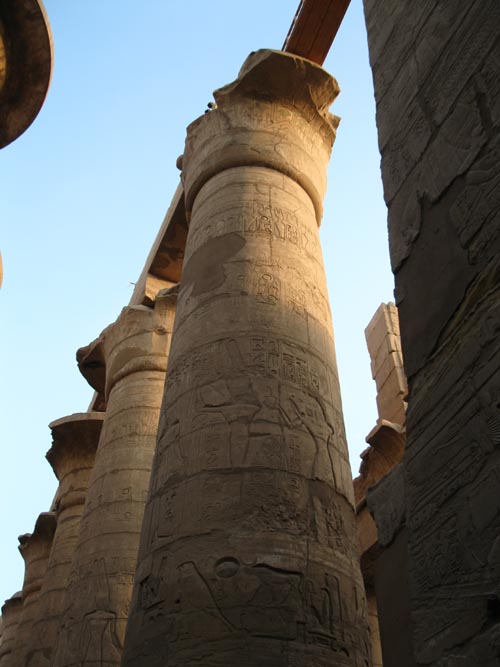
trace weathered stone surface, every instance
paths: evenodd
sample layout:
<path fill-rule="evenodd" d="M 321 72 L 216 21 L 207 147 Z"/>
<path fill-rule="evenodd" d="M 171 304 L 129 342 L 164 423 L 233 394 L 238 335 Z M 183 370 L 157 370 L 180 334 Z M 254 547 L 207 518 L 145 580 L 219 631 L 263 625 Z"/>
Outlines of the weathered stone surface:
<path fill-rule="evenodd" d="M 369 621 L 372 652 L 372 667 L 383 667 L 382 651 L 380 641 L 380 633 L 378 617 L 377 603 L 375 593 L 373 590 L 368 589 L 366 592 L 367 598 L 368 615 Z"/>
<path fill-rule="evenodd" d="M 436 9 L 426 16 L 418 33 L 409 36 L 413 43 L 391 83 L 378 79 L 390 54 L 380 47 L 380 39 L 369 23 L 369 45 L 376 55 L 377 124 L 384 137 L 380 145 L 394 148 L 391 154 L 382 151 L 382 169 L 389 209 L 389 231 L 405 366 L 410 391 L 407 415 L 407 446 L 404 463 L 404 474 L 414 663 L 434 667 L 498 664 L 500 657 L 497 640 L 500 625 L 495 600 L 499 597 L 500 465 L 500 224 L 499 107 L 498 103 L 500 38 L 498 32 L 500 5 L 493 0 L 477 3 L 460 0 L 456 3 L 436 2 Z M 418 104 L 432 131 L 424 151 L 415 151 L 407 168 L 400 168 L 404 146 L 419 140 L 406 112 Z M 427 4 L 403 1 L 393 30 L 402 26 L 401 17 L 407 13 L 423 17 Z M 367 16 L 391 9 L 391 0 L 365 0 Z M 414 53 L 423 53 L 423 69 L 415 68 Z"/>
<path fill-rule="evenodd" d="M 354 480 L 354 487 L 356 503 L 361 503 L 369 488 L 378 482 L 396 466 L 402 462 L 405 447 L 406 437 L 404 428 L 398 424 L 384 420 L 379 420 L 378 424 L 372 430 L 366 439 L 370 446 L 361 453 L 361 463 L 358 476 Z"/>
<path fill-rule="evenodd" d="M 159 291 L 179 283 L 182 269 L 187 233 L 187 224 L 184 205 L 184 194 L 182 184 L 179 184 L 147 259 L 145 265 L 137 282 L 129 305 L 152 305 Z"/>
<path fill-rule="evenodd" d="M 358 516 L 357 520 L 358 532 L 366 528 L 366 519 L 364 525 L 360 525 L 360 515 L 368 488 L 376 483 L 402 461 L 405 445 L 405 421 L 407 385 L 403 367 L 398 312 L 393 302 L 380 305 L 365 330 L 367 345 L 371 360 L 372 376 L 376 383 L 378 416 L 377 423 L 365 439 L 370 446 L 362 452 L 359 474 L 354 480 L 354 489 Z M 368 547 L 372 546 L 364 535 L 360 535 L 360 542 Z"/>
<path fill-rule="evenodd" d="M 88 485 L 104 417 L 104 413 L 94 412 L 69 415 L 51 423 L 53 443 L 46 456 L 60 482 L 56 495 L 56 507 L 57 525 L 43 585 L 39 596 L 37 615 L 33 622 L 32 631 L 28 643 L 26 664 L 30 667 L 42 667 L 50 665 L 51 656 L 58 637 L 58 633 L 64 609 L 64 602 L 80 526 Z"/>
<path fill-rule="evenodd" d="M 367 501 L 368 507 L 376 522 L 378 533 L 378 541 L 381 546 L 388 546 L 394 539 L 396 535 L 405 522 L 405 489 L 402 465 L 394 466 L 380 482 L 369 489 L 367 495 Z"/>
<path fill-rule="evenodd" d="M 22 593 L 18 592 L 5 602 L 1 609 L 2 617 L 2 631 L 0 647 L 0 667 L 15 667 L 16 663 L 16 640 L 18 624 L 22 609 Z"/>
<path fill-rule="evenodd" d="M 105 369 L 104 391 L 107 402 L 107 411 L 90 480 L 67 594 L 64 617 L 53 663 L 55 667 L 119 665 L 139 542 L 139 536 L 149 481 L 175 308 L 176 293 L 168 290 L 156 298 L 154 309 L 143 306 L 126 307 L 116 322 L 105 330 L 100 338 Z M 89 358 L 93 360 L 95 345 L 78 352 L 80 367 L 84 369 Z"/>
<path fill-rule="evenodd" d="M 42 2 L 38 0 L 19 0 L 15 2 L 0 2 L 0 149 L 13 141 L 26 130 L 36 117 L 45 99 L 51 78 L 53 57 L 51 31 Z"/>
<path fill-rule="evenodd" d="M 37 520 L 32 534 L 25 534 L 19 537 L 19 550 L 25 562 L 25 573 L 22 590 L 22 598 L 23 604 L 17 627 L 14 647 L 11 657 L 13 667 L 24 667 L 27 657 L 28 643 L 31 637 L 34 622 L 37 616 L 40 593 L 46 573 L 50 553 L 56 526 L 56 517 L 54 512 L 46 512 L 40 514 Z"/>
<path fill-rule="evenodd" d="M 407 529 L 403 526 L 395 536 L 392 542 L 383 549 L 376 560 L 374 577 L 383 662 L 383 667 L 416 667 L 413 646 L 413 628 L 408 577 L 408 556 Z"/>
<path fill-rule="evenodd" d="M 392 302 L 379 307 L 365 330 L 365 336 L 371 360 L 372 377 L 375 381 L 377 390 L 377 403 L 379 419 L 395 423 L 403 426 L 405 422 L 406 398 L 408 389 L 403 365 L 398 314 L 397 308 Z"/>
<path fill-rule="evenodd" d="M 263 51 L 250 55 L 236 82 L 214 93 L 218 107 L 190 125 L 183 160 L 183 178 L 190 224 L 158 442 L 122 664 L 127 666 L 222 665 L 368 665 L 370 659 L 365 600 L 357 556 L 352 487 L 342 417 L 330 315 L 318 233 L 327 164 L 338 121 L 326 111 L 338 89 L 333 79 L 313 63 L 279 53 Z"/>

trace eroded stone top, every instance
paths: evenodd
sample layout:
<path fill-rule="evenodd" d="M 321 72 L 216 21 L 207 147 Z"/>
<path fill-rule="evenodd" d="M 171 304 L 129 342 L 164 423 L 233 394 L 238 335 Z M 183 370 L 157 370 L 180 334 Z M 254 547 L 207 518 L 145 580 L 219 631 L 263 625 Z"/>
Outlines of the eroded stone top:
<path fill-rule="evenodd" d="M 293 55 L 271 50 L 259 50 L 249 55 L 235 81 L 213 92 L 216 103 L 213 110 L 203 115 L 188 126 L 185 150 L 182 162 L 182 176 L 186 198 L 186 216 L 189 221 L 194 201 L 202 186 L 217 173 L 234 167 L 249 166 L 269 167 L 293 179 L 307 192 L 313 203 L 319 225 L 322 215 L 322 201 L 326 191 L 326 172 L 339 118 L 327 110 L 340 91 L 335 79 L 315 63 Z"/>
<path fill-rule="evenodd" d="M 52 446 L 47 453 L 46 457 L 59 481 L 72 467 L 77 462 L 81 463 L 93 458 L 97 447 L 105 416 L 104 412 L 87 412 L 73 414 L 54 421 L 49 424 L 52 434 L 53 441 Z"/>

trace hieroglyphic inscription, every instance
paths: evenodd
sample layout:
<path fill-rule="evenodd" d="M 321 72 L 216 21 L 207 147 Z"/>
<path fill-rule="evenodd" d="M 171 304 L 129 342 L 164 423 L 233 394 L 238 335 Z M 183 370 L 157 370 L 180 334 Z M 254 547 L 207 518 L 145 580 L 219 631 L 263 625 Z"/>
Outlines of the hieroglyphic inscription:
<path fill-rule="evenodd" d="M 202 384 L 206 378 L 213 376 L 213 365 L 215 359 L 215 371 L 218 376 L 228 375 L 233 371 L 244 371 L 264 377 L 277 378 L 326 397 L 330 396 L 330 378 L 332 371 L 325 362 L 294 342 L 269 336 L 247 336 L 239 338 L 227 338 L 203 345 L 178 358 L 169 370 L 169 386 L 176 385 L 181 389 L 183 385 Z"/>
<path fill-rule="evenodd" d="M 262 54 L 255 54 L 256 78 L 240 92 L 231 86 L 216 93 L 217 108 L 190 126 L 183 161 L 183 180 L 190 226 L 172 353 L 167 376 L 154 473 L 138 571 L 138 589 L 129 625 L 131 648 L 124 656 L 122 665 L 148 667 L 158 661 L 155 647 L 166 647 L 162 663 L 236 664 L 258 660 L 275 665 L 368 667 L 368 634 L 358 562 L 350 472 L 346 454 L 332 332 L 317 228 L 325 179 L 326 160 L 337 122 L 326 110 L 337 86 L 328 78 L 313 92 L 324 75 L 317 67 L 305 87 L 302 78 L 310 63 L 285 60 L 288 74 L 302 79 L 286 104 L 268 105 L 269 95 L 253 95 L 253 87 L 261 80 Z M 274 118 L 268 124 L 258 113 L 264 109 Z M 282 62 L 283 55 L 266 51 L 268 57 Z M 326 99 L 319 108 L 316 94 Z"/>
<path fill-rule="evenodd" d="M 254 200 L 234 207 L 222 214 L 207 220 L 204 225 L 193 230 L 190 239 L 191 247 L 198 248 L 212 238 L 234 233 L 253 236 L 254 235 L 262 237 L 291 246 L 304 253 L 315 262 L 320 261 L 321 252 L 317 230 L 305 222 L 294 212 L 277 205 L 273 205 Z"/>

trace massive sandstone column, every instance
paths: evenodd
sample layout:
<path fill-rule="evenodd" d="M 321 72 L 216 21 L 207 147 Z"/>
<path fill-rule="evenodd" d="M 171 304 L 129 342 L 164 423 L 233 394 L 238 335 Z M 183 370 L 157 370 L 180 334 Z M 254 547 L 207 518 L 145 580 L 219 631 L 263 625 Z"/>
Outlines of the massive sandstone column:
<path fill-rule="evenodd" d="M 25 667 L 28 643 L 32 633 L 33 623 L 37 616 L 40 593 L 45 577 L 56 525 L 55 512 L 44 512 L 39 515 L 32 534 L 25 534 L 19 537 L 19 550 L 25 562 L 25 572 L 22 590 L 23 607 L 19 618 L 14 645 L 10 660 L 6 664 L 10 667 Z"/>
<path fill-rule="evenodd" d="M 11 667 L 16 664 L 12 654 L 15 649 L 18 623 L 22 609 L 22 592 L 18 592 L 5 602 L 1 609 L 2 619 L 2 633 L 0 647 L 0 667 Z"/>
<path fill-rule="evenodd" d="M 107 667 L 119 664 L 136 562 L 140 531 L 149 481 L 175 306 L 175 295 L 169 294 L 157 299 L 154 310 L 143 305 L 125 308 L 116 322 L 104 331 L 97 344 L 102 350 L 97 353 L 93 346 L 79 352 L 80 367 L 96 365 L 92 359 L 101 357 L 106 363 L 105 395 L 107 400 L 107 410 L 88 490 L 68 591 L 67 604 L 59 642 L 53 664 L 58 667 Z"/>
<path fill-rule="evenodd" d="M 338 122 L 327 110 L 339 90 L 333 78 L 311 62 L 278 52 L 260 51 L 249 56 L 236 82 L 215 92 L 217 108 L 195 121 L 189 128 L 182 173 L 190 226 L 157 447 L 122 665 L 129 667 L 176 666 L 368 666 L 369 640 L 363 587 L 357 556 L 352 484 L 345 439 L 330 314 L 318 233 L 326 182 L 326 169 Z"/>
<path fill-rule="evenodd" d="M 104 418 L 104 413 L 90 412 L 67 416 L 51 423 L 53 444 L 46 456 L 59 482 L 56 498 L 56 508 L 57 524 L 47 569 L 40 595 L 37 613 L 28 643 L 27 660 L 28 667 L 42 667 L 49 664 L 53 649 L 56 643 L 64 605 L 65 596 L 79 530 L 90 475 Z"/>

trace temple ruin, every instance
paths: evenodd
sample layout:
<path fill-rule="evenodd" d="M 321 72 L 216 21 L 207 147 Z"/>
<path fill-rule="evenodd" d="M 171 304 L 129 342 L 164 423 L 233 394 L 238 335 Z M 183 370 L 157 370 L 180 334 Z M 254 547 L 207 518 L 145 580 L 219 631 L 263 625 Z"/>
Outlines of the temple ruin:
<path fill-rule="evenodd" d="M 32 533 L 19 537 L 25 572 L 23 587 L 2 605 L 0 667 L 158 667 L 162 665 L 328 667 L 494 667 L 500 665 L 500 252 L 499 136 L 500 122 L 500 8 L 497 2 L 363 0 L 377 105 L 377 120 L 396 303 L 381 304 L 365 331 L 377 396 L 378 419 L 369 433 L 358 476 L 353 480 L 348 460 L 328 296 L 318 234 L 326 185 L 326 169 L 339 123 L 329 109 L 338 92 L 337 82 L 320 66 L 349 2 L 303 0 L 282 51 L 256 50 L 244 63 L 236 80 L 215 91 L 212 108 L 188 126 L 184 153 L 177 163 L 183 176 L 129 302 L 117 319 L 77 354 L 78 368 L 95 392 L 89 409 L 51 422 L 52 444 L 47 456 L 59 484 L 52 506 L 40 514 Z"/>

